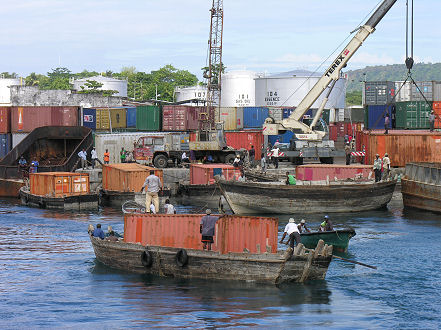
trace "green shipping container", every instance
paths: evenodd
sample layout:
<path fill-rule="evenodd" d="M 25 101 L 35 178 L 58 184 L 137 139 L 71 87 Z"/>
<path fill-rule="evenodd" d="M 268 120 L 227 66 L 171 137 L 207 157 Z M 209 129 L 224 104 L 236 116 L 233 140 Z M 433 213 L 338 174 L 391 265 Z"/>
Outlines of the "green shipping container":
<path fill-rule="evenodd" d="M 159 131 L 161 128 L 160 124 L 162 123 L 161 116 L 161 108 L 157 106 L 138 106 L 136 113 L 136 129 L 139 131 Z"/>
<path fill-rule="evenodd" d="M 407 102 L 396 102 L 396 128 L 405 129 L 427 129 L 430 127 L 428 118 L 431 110 L 431 106 L 424 101 L 411 101 Z"/>

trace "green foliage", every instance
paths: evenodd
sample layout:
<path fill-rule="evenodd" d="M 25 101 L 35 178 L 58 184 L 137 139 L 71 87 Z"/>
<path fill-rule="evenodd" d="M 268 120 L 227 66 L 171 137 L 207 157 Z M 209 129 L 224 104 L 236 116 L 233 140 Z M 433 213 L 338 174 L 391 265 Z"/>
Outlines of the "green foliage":
<path fill-rule="evenodd" d="M 347 92 L 346 95 L 346 104 L 347 106 L 354 105 L 362 105 L 362 91 L 354 90 L 356 91 Z"/>
<path fill-rule="evenodd" d="M 214 65 L 213 72 L 214 73 L 212 73 L 214 77 L 212 81 L 213 84 L 217 84 L 218 82 L 218 78 L 220 67 L 221 69 L 221 73 L 224 73 L 226 68 L 222 62 L 220 65 Z M 207 79 L 209 78 L 209 67 L 207 66 L 200 69 L 203 71 L 203 77 Z"/>
<path fill-rule="evenodd" d="M 102 83 L 92 80 L 86 80 L 86 83 L 84 83 L 84 86 L 81 86 L 82 91 L 78 91 L 78 93 L 86 94 L 90 94 L 94 93 L 96 94 L 100 94 L 104 96 L 111 96 L 119 92 L 115 90 L 103 90 L 99 89 L 104 85 Z"/>
<path fill-rule="evenodd" d="M 53 71 L 47 73 L 47 79 L 40 79 L 38 84 L 40 88 L 44 90 L 69 90 L 73 86 L 69 83 L 69 79 L 72 75 L 71 71 L 66 68 L 62 67 L 51 70 Z"/>
<path fill-rule="evenodd" d="M 6 72 L 2 72 L 0 75 L 2 76 L 0 77 L 7 78 L 16 78 L 18 77 L 17 73 L 13 72 L 12 73 Z"/>

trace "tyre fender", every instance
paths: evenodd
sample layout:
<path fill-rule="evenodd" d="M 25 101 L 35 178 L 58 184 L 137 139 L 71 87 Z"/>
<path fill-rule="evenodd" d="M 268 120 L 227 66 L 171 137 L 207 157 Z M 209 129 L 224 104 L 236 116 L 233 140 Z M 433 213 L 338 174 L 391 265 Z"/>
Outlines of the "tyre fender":
<path fill-rule="evenodd" d="M 143 251 L 141 255 L 141 262 L 144 267 L 147 268 L 151 267 L 151 266 L 153 262 L 153 257 L 151 252 L 146 249 L 146 250 Z"/>
<path fill-rule="evenodd" d="M 181 249 L 177 251 L 176 256 L 176 262 L 178 266 L 182 268 L 183 267 L 188 264 L 188 255 L 186 250 L 185 249 Z"/>

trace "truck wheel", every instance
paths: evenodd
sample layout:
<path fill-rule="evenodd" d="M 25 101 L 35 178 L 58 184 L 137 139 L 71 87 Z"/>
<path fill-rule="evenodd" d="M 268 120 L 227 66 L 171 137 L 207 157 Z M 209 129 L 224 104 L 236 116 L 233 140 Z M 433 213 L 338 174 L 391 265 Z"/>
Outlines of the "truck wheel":
<path fill-rule="evenodd" d="M 233 154 L 227 154 L 229 155 L 225 156 L 225 161 L 223 161 L 227 164 L 233 164 L 234 158 L 235 160 L 235 155 Z"/>
<path fill-rule="evenodd" d="M 290 159 L 292 163 L 292 164 L 297 165 L 303 165 L 303 158 L 301 157 L 291 157 L 291 159 Z"/>
<path fill-rule="evenodd" d="M 162 155 L 159 155 L 154 158 L 154 162 L 153 162 L 155 167 L 160 168 L 166 168 L 168 160 L 166 156 L 161 154 Z"/>
<path fill-rule="evenodd" d="M 333 164 L 334 160 L 333 157 L 320 157 L 320 163 L 327 164 Z"/>

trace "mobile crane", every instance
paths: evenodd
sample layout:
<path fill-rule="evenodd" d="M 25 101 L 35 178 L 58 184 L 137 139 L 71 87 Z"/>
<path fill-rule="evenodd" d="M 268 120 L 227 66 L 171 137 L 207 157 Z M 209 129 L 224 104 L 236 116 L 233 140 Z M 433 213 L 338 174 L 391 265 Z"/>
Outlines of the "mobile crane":
<path fill-rule="evenodd" d="M 367 38 L 370 35 L 374 32 L 376 26 L 395 3 L 398 0 L 384 0 L 366 22 L 365 24 L 359 27 L 357 32 L 354 36 L 325 72 L 292 113 L 289 117 L 280 121 L 276 121 L 272 118 L 267 118 L 263 126 L 263 135 L 276 135 L 281 134 L 288 130 L 293 131 L 294 135 L 291 141 L 289 151 L 285 152 L 288 157 L 292 159 L 295 164 L 303 164 L 303 158 L 312 157 L 316 157 L 325 163 L 333 163 L 333 158 L 341 153 L 334 148 L 334 141 L 325 138 L 326 131 L 316 130 L 315 127 L 320 118 L 327 101 L 330 93 L 336 82 L 340 77 L 342 68 L 344 68 L 349 60 Z M 320 105 L 312 121 L 309 126 L 301 121 L 303 117 L 313 104 L 329 86 L 329 90 Z"/>

